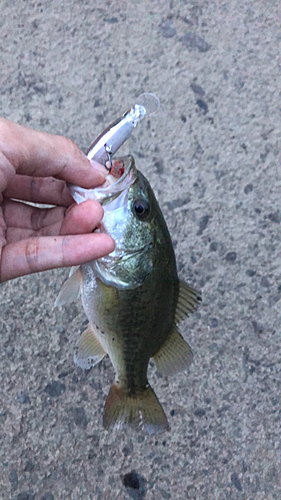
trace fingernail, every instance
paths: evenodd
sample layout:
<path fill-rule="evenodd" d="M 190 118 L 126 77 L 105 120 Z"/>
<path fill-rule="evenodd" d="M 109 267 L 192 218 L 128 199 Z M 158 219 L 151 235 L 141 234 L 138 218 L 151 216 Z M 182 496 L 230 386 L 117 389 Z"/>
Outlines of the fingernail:
<path fill-rule="evenodd" d="M 90 162 L 93 168 L 100 173 L 102 173 L 104 176 L 108 174 L 108 170 L 101 164 L 93 160 L 90 160 Z"/>

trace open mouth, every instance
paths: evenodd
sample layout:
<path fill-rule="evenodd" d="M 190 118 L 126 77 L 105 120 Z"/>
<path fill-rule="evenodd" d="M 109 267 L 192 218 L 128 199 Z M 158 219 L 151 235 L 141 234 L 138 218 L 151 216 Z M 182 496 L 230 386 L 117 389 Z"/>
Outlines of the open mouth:
<path fill-rule="evenodd" d="M 106 177 L 105 183 L 102 186 L 95 188 L 95 199 L 104 205 L 120 194 L 123 191 L 128 189 L 132 185 L 136 178 L 137 172 L 134 160 L 132 156 L 129 155 L 124 157 L 115 159 L 112 161 L 110 173 Z"/>
<path fill-rule="evenodd" d="M 109 173 L 107 176 L 106 182 L 109 182 L 108 186 L 109 185 L 115 182 L 119 179 L 124 175 L 126 169 L 126 165 L 124 161 L 124 158 L 117 158 L 119 159 L 114 159 L 111 164 L 110 164 L 109 160 L 106 164 L 107 169 L 108 167 Z"/>
<path fill-rule="evenodd" d="M 105 183 L 101 186 L 91 189 L 87 189 L 68 183 L 68 187 L 72 196 L 77 203 L 80 203 L 86 200 L 90 199 L 98 201 L 102 204 L 106 204 L 121 193 L 123 191 L 129 189 L 136 179 L 137 173 L 134 160 L 132 156 L 130 155 L 112 160 L 111 172 L 106 177 Z"/>

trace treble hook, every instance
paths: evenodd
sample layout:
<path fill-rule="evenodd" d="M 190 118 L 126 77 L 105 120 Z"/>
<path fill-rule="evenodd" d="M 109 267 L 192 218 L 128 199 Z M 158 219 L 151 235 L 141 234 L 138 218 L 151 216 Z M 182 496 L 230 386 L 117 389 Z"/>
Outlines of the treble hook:
<path fill-rule="evenodd" d="M 107 169 L 109 173 L 111 172 L 113 164 L 112 163 L 112 157 L 113 155 L 111 146 L 109 146 L 106 144 L 105 143 L 104 147 L 107 154 L 107 161 L 111 162 L 110 163 L 110 167 L 107 167 L 106 163 L 106 161 L 104 165 L 106 169 Z"/>

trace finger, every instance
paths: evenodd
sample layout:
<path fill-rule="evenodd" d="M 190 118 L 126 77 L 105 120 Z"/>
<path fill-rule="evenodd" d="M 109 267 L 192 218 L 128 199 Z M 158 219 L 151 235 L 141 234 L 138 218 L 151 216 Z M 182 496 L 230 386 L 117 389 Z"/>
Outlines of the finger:
<path fill-rule="evenodd" d="M 5 191 L 3 193 L 4 196 L 8 198 L 15 198 L 21 200 L 45 204 L 58 205 L 67 207 L 73 203 L 73 199 L 66 185 L 65 181 L 57 179 L 53 177 L 34 177 L 23 175 L 15 175 Z"/>
<path fill-rule="evenodd" d="M 33 236 L 50 236 L 72 234 L 86 234 L 92 232 L 99 224 L 103 216 L 103 210 L 101 206 L 98 202 L 92 200 L 88 200 L 78 205 L 74 204 L 66 210 L 64 207 L 58 207 L 46 209 L 42 209 L 30 206 L 23 203 L 10 200 L 4 200 L 3 207 L 3 212 L 7 227 L 6 236 L 8 243 L 12 243 L 21 239 Z"/>
<path fill-rule="evenodd" d="M 102 206 L 96 201 L 92 200 L 88 200 L 78 205 L 74 205 L 70 207 L 67 211 L 64 219 L 61 226 L 60 233 L 61 235 L 74 234 L 86 234 L 91 232 L 98 227 L 103 217 L 104 212 Z"/>
<path fill-rule="evenodd" d="M 0 283 L 24 275 L 56 268 L 79 265 L 99 258 L 112 252 L 115 246 L 114 240 L 110 236 L 100 233 L 95 233 L 88 235 L 61 236 L 55 237 L 40 237 L 9 244 L 4 247 L 2 253 Z"/>
<path fill-rule="evenodd" d="M 13 243 L 30 238 L 32 238 L 36 236 L 36 234 L 33 230 L 24 228 L 7 228 L 6 231 L 6 242 L 9 244 Z"/>
<path fill-rule="evenodd" d="M 66 207 L 44 208 L 38 208 L 19 201 L 10 200 L 5 198 L 2 205 L 3 213 L 7 228 L 13 229 L 15 228 L 28 229 L 36 232 L 44 228 L 57 222 L 61 225 L 66 212 Z"/>
<path fill-rule="evenodd" d="M 6 188 L 15 172 L 26 175 L 43 177 L 54 176 L 83 187 L 88 188 L 98 185 L 104 182 L 105 168 L 94 162 L 90 162 L 74 142 L 67 138 L 32 130 L 15 123 L 0 118 L 0 149 L 1 153 L 0 164 L 3 169 L 0 178 L 0 193 Z M 99 170 L 104 170 L 104 176 Z"/>

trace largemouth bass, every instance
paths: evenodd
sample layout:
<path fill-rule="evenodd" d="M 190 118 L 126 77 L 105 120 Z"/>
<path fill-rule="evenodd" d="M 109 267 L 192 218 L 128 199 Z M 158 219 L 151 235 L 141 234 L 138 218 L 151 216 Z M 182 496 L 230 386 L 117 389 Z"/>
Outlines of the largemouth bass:
<path fill-rule="evenodd" d="M 192 360 L 192 350 L 177 329 L 177 323 L 195 310 L 201 298 L 195 289 L 179 281 L 177 273 L 175 256 L 170 235 L 162 213 L 149 182 L 136 168 L 133 156 L 128 156 L 112 161 L 111 171 L 104 186 L 93 189 L 88 195 L 102 203 L 104 215 L 100 230 L 111 235 L 116 240 L 116 248 L 110 255 L 83 265 L 74 271 L 61 289 L 56 305 L 62 305 L 77 299 L 81 292 L 83 306 L 90 325 L 81 336 L 75 350 L 74 361 L 80 368 L 89 369 L 101 361 L 108 353 L 115 372 L 115 379 L 107 397 L 103 417 L 104 428 L 109 429 L 128 425 L 136 428 L 141 426 L 149 433 L 162 432 L 169 428 L 165 413 L 147 379 L 148 364 L 152 357 L 158 371 L 164 375 L 170 375 L 188 367 Z M 86 190 L 78 189 L 80 197 L 87 196 Z M 70 189 L 75 198 L 75 186 Z"/>

